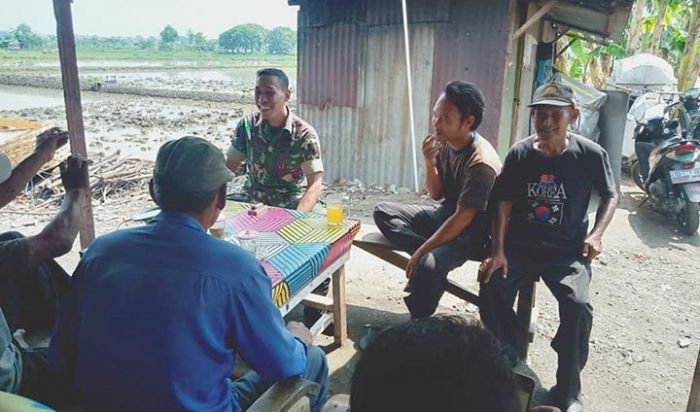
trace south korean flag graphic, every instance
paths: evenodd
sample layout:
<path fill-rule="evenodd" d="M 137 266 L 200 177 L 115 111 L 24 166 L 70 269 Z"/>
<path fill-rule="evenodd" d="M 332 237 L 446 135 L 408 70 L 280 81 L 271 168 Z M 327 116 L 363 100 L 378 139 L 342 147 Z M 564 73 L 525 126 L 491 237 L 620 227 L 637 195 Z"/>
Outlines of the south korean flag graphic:
<path fill-rule="evenodd" d="M 550 226 L 560 226 L 563 218 L 564 202 L 567 198 L 563 184 L 557 183 L 555 175 L 545 174 L 540 176 L 539 182 L 528 183 L 528 220 L 534 223 Z"/>

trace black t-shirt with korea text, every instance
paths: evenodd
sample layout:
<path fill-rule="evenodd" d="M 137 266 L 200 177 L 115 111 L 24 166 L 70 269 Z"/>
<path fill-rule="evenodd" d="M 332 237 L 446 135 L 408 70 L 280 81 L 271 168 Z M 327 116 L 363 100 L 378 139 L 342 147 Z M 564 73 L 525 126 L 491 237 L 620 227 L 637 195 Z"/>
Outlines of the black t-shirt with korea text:
<path fill-rule="evenodd" d="M 608 198 L 616 192 L 616 185 L 607 153 L 601 146 L 581 136 L 570 133 L 568 148 L 561 154 L 554 157 L 547 157 L 534 147 L 534 135 L 515 144 L 509 151 L 494 191 L 494 200 L 512 202 L 512 211 L 506 239 L 507 244 L 525 244 L 575 252 L 579 251 L 588 231 L 588 219 L 587 212 L 593 188 L 604 199 Z"/>

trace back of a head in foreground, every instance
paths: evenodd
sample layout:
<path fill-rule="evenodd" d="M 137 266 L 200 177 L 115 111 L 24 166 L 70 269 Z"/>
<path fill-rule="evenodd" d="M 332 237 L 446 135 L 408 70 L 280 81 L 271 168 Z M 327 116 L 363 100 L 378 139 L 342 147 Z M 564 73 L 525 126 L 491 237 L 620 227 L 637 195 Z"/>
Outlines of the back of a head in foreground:
<path fill-rule="evenodd" d="M 159 149 L 155 163 L 152 184 L 152 195 L 162 210 L 168 212 L 191 213 L 201 213 L 211 205 L 220 190 L 225 195 L 225 185 L 235 176 L 226 166 L 226 161 L 222 151 L 208 141 L 196 136 L 185 136 L 178 139 L 167 142 Z"/>
<path fill-rule="evenodd" d="M 478 322 L 450 316 L 439 316 L 409 322 L 392 327 L 380 333 L 364 352 L 356 365 L 351 386 L 351 411 L 356 412 L 421 412 L 430 411 L 453 412 L 492 411 L 505 412 L 518 411 L 515 379 L 500 344 L 492 334 L 479 326 Z"/>

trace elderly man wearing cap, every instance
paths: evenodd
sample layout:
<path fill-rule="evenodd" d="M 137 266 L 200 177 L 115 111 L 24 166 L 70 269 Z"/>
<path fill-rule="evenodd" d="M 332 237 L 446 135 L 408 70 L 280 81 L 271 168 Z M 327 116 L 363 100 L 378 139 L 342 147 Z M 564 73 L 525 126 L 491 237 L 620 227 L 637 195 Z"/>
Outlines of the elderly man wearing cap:
<path fill-rule="evenodd" d="M 96 239 L 86 252 L 75 272 L 49 353 L 50 364 L 59 375 L 75 384 L 82 404 L 87 410 L 116 411 L 165 411 L 184 410 L 243 411 L 276 380 L 302 375 L 321 384 L 321 393 L 312 400 L 312 410 L 319 411 L 327 394 L 328 369 L 324 352 L 313 344 L 310 332 L 299 323 L 284 324 L 279 310 L 271 301 L 271 281 L 255 258 L 241 248 L 206 234 L 226 203 L 226 185 L 233 176 L 221 151 L 201 138 L 185 137 L 165 144 L 158 151 L 150 193 L 163 212 L 146 226 L 114 232 Z M 254 370 L 235 382 L 230 379 L 237 354 Z"/>
<path fill-rule="evenodd" d="M 540 276 L 559 302 L 560 325 L 552 345 L 558 355 L 557 383 L 550 393 L 565 411 L 582 411 L 580 373 L 588 358 L 588 342 L 592 324 L 592 310 L 589 293 L 591 274 L 590 262 L 601 252 L 602 237 L 614 214 L 618 199 L 616 187 L 607 153 L 597 144 L 581 136 L 569 132 L 568 128 L 579 116 L 571 87 L 554 81 L 537 89 L 530 107 L 536 133 L 514 145 L 509 152 L 494 190 L 494 199 L 497 203 L 491 256 L 481 264 L 479 276 L 481 283 L 481 317 L 485 325 L 512 349 L 517 348 L 516 317 L 512 309 L 518 287 L 528 277 Z M 587 210 L 593 189 L 601 196 L 593 228 L 589 232 Z"/>
<path fill-rule="evenodd" d="M 61 178 L 66 194 L 60 211 L 38 234 L 26 237 L 17 232 L 0 233 L 0 390 L 49 401 L 57 386 L 48 383 L 50 378 L 45 356 L 45 350 L 27 348 L 20 329 L 30 333 L 38 331 L 47 332 L 53 329 L 62 295 L 68 286 L 71 277 L 52 259 L 67 254 L 72 248 L 79 228 L 81 193 L 87 190 L 87 181 L 84 177 L 86 163 L 82 158 L 70 157 L 61 164 Z M 34 176 L 43 164 L 51 160 L 57 148 L 66 144 L 68 140 L 68 134 L 58 129 L 51 129 L 38 136 L 36 150 L 13 169 L 5 156 L 0 153 L 0 195 L 3 206 L 15 198 L 30 178 Z"/>

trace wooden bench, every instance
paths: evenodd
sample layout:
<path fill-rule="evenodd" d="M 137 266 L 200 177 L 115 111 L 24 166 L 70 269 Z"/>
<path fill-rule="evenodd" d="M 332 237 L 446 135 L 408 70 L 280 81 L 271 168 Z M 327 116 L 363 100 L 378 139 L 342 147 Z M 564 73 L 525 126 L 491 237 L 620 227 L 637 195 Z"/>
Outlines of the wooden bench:
<path fill-rule="evenodd" d="M 533 340 L 536 329 L 537 308 L 535 306 L 535 298 L 536 280 L 532 282 L 526 282 L 520 289 L 518 295 L 517 309 L 519 350 L 521 357 L 526 360 L 530 344 Z M 398 250 L 379 232 L 367 233 L 361 238 L 353 241 L 353 245 L 405 271 L 409 259 Z M 478 307 L 480 302 L 478 294 L 469 290 L 448 278 L 447 281 L 446 292 L 451 294 L 460 299 L 473 304 Z"/>
<path fill-rule="evenodd" d="M 318 394 L 319 390 L 319 385 L 299 377 L 294 377 L 276 383 L 269 389 L 247 409 L 247 412 L 306 412 L 310 411 L 310 403 L 309 396 L 314 396 Z"/>

